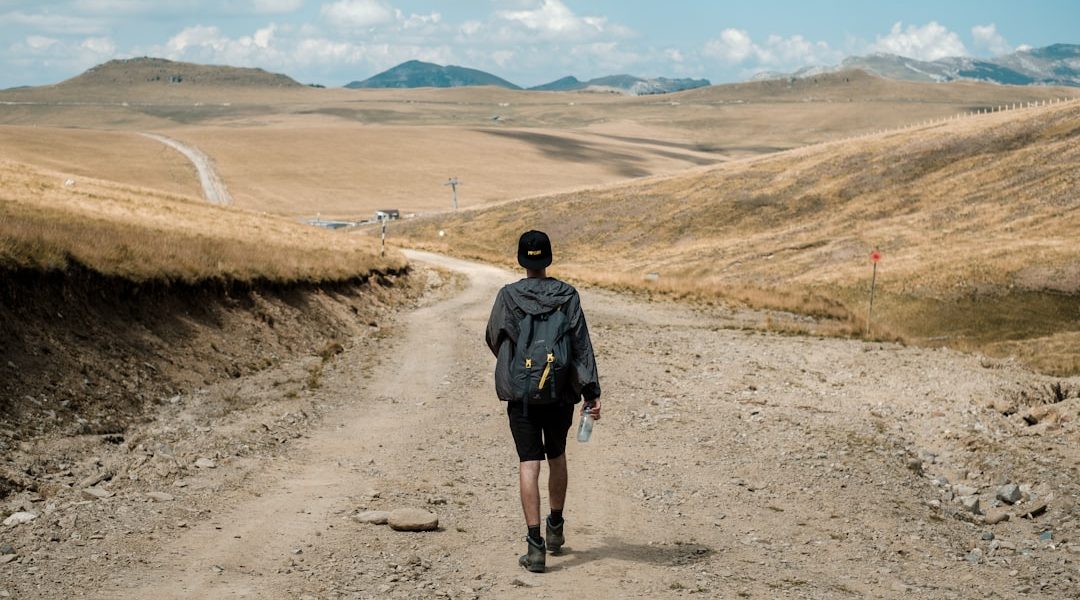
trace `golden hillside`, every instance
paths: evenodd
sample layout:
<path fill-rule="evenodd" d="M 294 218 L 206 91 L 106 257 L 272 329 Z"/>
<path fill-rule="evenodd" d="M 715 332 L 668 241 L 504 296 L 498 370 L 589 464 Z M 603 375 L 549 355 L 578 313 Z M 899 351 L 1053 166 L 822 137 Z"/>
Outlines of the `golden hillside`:
<path fill-rule="evenodd" d="M 1050 371 L 1077 372 L 1080 364 L 1080 230 L 1080 105 L 1073 103 L 970 118 L 930 127 L 811 147 L 766 157 L 734 162 L 694 173 L 524 201 L 426 219 L 400 227 L 406 242 L 496 262 L 512 263 L 516 237 L 527 228 L 545 229 L 554 237 L 558 273 L 601 284 L 649 287 L 747 300 L 756 304 L 846 319 L 854 330 L 863 328 L 870 267 L 867 256 L 875 246 L 886 255 L 879 269 L 876 317 L 881 329 L 915 341 L 938 342 L 1020 356 Z M 646 273 L 659 273 L 659 282 L 645 281 Z"/>
<path fill-rule="evenodd" d="M 85 177 L 100 179 L 182 195 L 202 196 L 196 169 L 186 157 L 157 141 L 133 132 L 64 128 L 9 126 L 0 125 L 0 146 L 4 149 L 3 158 L 63 174 L 78 179 Z"/>
<path fill-rule="evenodd" d="M 959 82 L 936 84 L 887 81 L 858 71 L 825 75 L 807 80 L 753 82 L 712 86 L 673 94 L 633 97 L 612 94 L 516 91 L 490 87 L 437 89 L 316 89 L 304 86 L 241 85 L 226 77 L 206 86 L 162 83 L 135 65 L 127 69 L 107 69 L 130 84 L 112 84 L 93 71 L 57 85 L 0 90 L 0 123 L 26 125 L 123 129 L 199 125 L 255 127 L 281 122 L 339 126 L 379 125 L 574 129 L 628 141 L 646 139 L 727 156 L 757 154 L 835 138 L 988 107 L 1076 95 L 1077 89 Z M 191 64 L 190 68 L 225 69 Z"/>
<path fill-rule="evenodd" d="M 268 72 L 262 69 L 198 64 L 173 61 L 161 58 L 139 57 L 135 58 L 111 60 L 91 68 L 77 76 L 56 85 L 61 88 L 124 87 L 143 84 L 178 87 L 185 86 L 200 86 L 279 87 L 288 88 L 302 85 L 286 75 Z"/>
<path fill-rule="evenodd" d="M 175 192 L 194 193 L 195 175 L 177 163 L 183 158 L 163 146 L 156 149 L 119 131 L 156 132 L 195 146 L 210 156 L 238 206 L 290 216 L 366 218 L 376 209 L 397 208 L 404 213 L 441 211 L 450 208 L 449 176 L 461 179 L 459 206 L 474 207 L 518 197 L 557 193 L 766 154 L 1004 104 L 1038 102 L 1080 92 L 1071 89 L 966 83 L 930 84 L 888 81 L 857 71 L 806 79 L 729 84 L 659 96 L 630 97 L 614 94 L 512 91 L 494 87 L 437 89 L 317 89 L 299 85 L 277 86 L 269 73 L 147 59 L 109 62 L 58 85 L 0 91 L 0 125 L 0 141 L 9 151 L 4 157 L 53 170 Z M 175 85 L 161 78 L 170 69 L 183 71 L 188 78 Z M 182 170 L 192 176 L 184 184 Z"/>
<path fill-rule="evenodd" d="M 1041 101 L 1079 92 L 1060 88 L 1002 86 L 976 83 L 925 84 L 887 81 L 857 71 L 804 80 L 723 85 L 662 96 L 629 97 L 610 94 L 514 91 L 495 88 L 384 90 L 315 89 L 306 87 L 146 84 L 54 86 L 0 92 L 0 122 L 13 125 L 0 135 L 10 158 L 35 165 L 142 186 L 179 191 L 174 160 L 147 160 L 169 149 L 147 150 L 119 133 L 93 133 L 100 130 L 154 131 L 193 145 L 210 155 L 239 206 L 294 216 L 368 217 L 376 208 L 400 208 L 404 213 L 446 210 L 450 205 L 450 190 L 442 185 L 451 175 L 461 178 L 460 206 L 478 206 L 517 197 L 556 193 L 765 154 L 999 105 Z"/>
<path fill-rule="evenodd" d="M 406 263 L 400 253 L 392 252 L 380 259 L 377 241 L 341 235 L 274 217 L 206 204 L 197 198 L 81 177 L 69 186 L 63 174 L 5 160 L 0 162 L 0 270 L 56 271 L 77 265 L 101 274 L 136 281 L 172 281 L 192 283 L 203 281 L 269 282 L 274 283 L 340 281 L 364 277 L 372 273 L 403 269 Z"/>

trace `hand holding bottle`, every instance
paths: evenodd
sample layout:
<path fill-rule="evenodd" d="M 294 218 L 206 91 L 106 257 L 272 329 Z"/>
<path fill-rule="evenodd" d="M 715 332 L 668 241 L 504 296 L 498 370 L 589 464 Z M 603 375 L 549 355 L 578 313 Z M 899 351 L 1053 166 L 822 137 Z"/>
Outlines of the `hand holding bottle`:
<path fill-rule="evenodd" d="M 599 416 L 599 405 L 593 401 L 586 401 L 583 406 L 577 434 L 577 440 L 583 443 L 589 441 L 592 431 L 595 419 Z"/>
<path fill-rule="evenodd" d="M 583 410 L 590 412 L 591 415 L 594 421 L 599 420 L 601 416 L 601 403 L 599 397 L 598 397 L 590 401 L 586 401 Z"/>

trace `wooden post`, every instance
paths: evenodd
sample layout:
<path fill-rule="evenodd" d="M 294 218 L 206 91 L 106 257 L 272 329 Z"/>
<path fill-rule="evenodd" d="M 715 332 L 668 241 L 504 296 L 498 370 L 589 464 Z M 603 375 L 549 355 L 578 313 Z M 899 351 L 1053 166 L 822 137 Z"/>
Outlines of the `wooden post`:
<path fill-rule="evenodd" d="M 381 256 L 385 257 L 386 236 L 387 224 L 388 218 L 384 217 L 381 220 Z"/>
<path fill-rule="evenodd" d="M 881 258 L 881 254 L 876 248 L 871 252 L 870 257 L 873 267 L 872 279 L 870 291 L 865 337 L 869 337 L 871 328 L 872 312 L 876 286 L 876 275 L 877 265 Z"/>
<path fill-rule="evenodd" d="M 871 326 L 872 312 L 876 283 L 876 270 L 877 264 L 873 263 L 873 270 L 872 281 L 869 300 L 867 321 L 866 330 L 866 337 L 869 337 Z"/>

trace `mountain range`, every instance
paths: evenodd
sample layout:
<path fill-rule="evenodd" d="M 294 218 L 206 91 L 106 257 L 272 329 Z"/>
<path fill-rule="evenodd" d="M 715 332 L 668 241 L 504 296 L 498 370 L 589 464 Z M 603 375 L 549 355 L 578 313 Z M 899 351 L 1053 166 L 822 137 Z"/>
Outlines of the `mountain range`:
<path fill-rule="evenodd" d="M 345 88 L 401 88 L 434 87 L 440 88 L 490 85 L 516 90 L 524 88 L 484 71 L 457 66 L 446 66 L 414 60 L 410 60 L 364 80 L 348 83 Z M 546 84 L 529 88 L 536 91 L 582 91 L 613 92 L 631 95 L 640 95 L 666 93 L 711 85 L 707 79 L 696 79 L 643 78 L 624 74 L 597 78 L 583 82 L 571 75 Z"/>
<path fill-rule="evenodd" d="M 546 84 L 527 89 L 536 91 L 580 91 L 615 92 L 636 95 L 663 94 L 712 85 L 707 79 L 691 79 L 687 78 L 671 79 L 663 77 L 651 78 L 643 78 L 630 75 L 622 74 L 596 78 L 583 82 L 572 76 L 568 76 Z"/>
<path fill-rule="evenodd" d="M 887 79 L 917 82 L 944 82 L 958 80 L 973 80 L 1012 85 L 1080 86 L 1080 44 L 1055 44 L 1047 47 L 1023 50 L 989 59 L 954 57 L 925 61 L 885 53 L 848 57 L 838 65 L 806 67 L 793 72 L 764 72 L 753 76 L 754 81 L 812 77 L 821 74 L 853 70 L 860 70 Z M 195 87 L 250 87 L 298 88 L 304 85 L 287 76 L 258 69 L 177 62 L 159 58 L 140 57 L 112 60 L 91 68 L 79 75 L 57 85 L 67 88 L 91 87 L 117 89 L 135 85 Z M 458 66 L 446 66 L 411 60 L 364 80 L 346 84 L 346 88 L 392 88 L 493 86 L 520 91 L 520 86 L 484 71 Z M 571 75 L 527 90 L 535 91 L 577 91 L 619 93 L 630 95 L 662 94 L 712 85 L 705 79 L 644 78 L 623 74 L 596 78 L 584 82 Z"/>
<path fill-rule="evenodd" d="M 932 61 L 924 61 L 886 53 L 880 53 L 846 58 L 839 65 L 806 67 L 790 73 L 766 72 L 757 74 L 753 79 L 761 80 L 810 77 L 819 74 L 854 69 L 860 69 L 890 79 L 923 82 L 942 82 L 958 80 L 976 80 L 1012 85 L 1047 85 L 1080 86 L 1080 45 L 1056 44 L 1047 47 L 1023 50 L 989 59 L 979 59 L 968 57 L 948 57 Z"/>
<path fill-rule="evenodd" d="M 343 87 L 350 88 L 401 88 L 434 87 L 441 88 L 491 85 L 516 90 L 523 88 L 503 79 L 483 71 L 457 66 L 444 66 L 413 59 L 361 81 L 353 81 Z"/>

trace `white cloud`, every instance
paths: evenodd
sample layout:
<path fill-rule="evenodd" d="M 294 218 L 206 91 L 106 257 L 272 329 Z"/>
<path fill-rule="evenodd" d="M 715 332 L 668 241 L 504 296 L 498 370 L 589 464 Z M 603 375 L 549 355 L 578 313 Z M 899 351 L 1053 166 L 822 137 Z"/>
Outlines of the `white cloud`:
<path fill-rule="evenodd" d="M 28 30 L 71 35 L 87 35 L 104 33 L 106 29 L 106 24 L 102 19 L 53 14 L 47 12 L 31 13 L 16 11 L 0 15 L 0 28 L 12 27 L 14 29 Z"/>
<path fill-rule="evenodd" d="M 499 50 L 492 53 L 491 59 L 497 66 L 504 67 L 512 62 L 517 54 L 511 50 Z"/>
<path fill-rule="evenodd" d="M 272 41 L 276 29 L 276 25 L 272 24 L 267 27 L 257 30 L 252 37 L 254 43 L 257 47 L 264 48 L 268 48 Z"/>
<path fill-rule="evenodd" d="M 218 27 L 198 25 L 186 28 L 171 38 L 166 42 L 165 47 L 174 56 L 192 47 L 213 47 L 222 45 L 226 40 Z"/>
<path fill-rule="evenodd" d="M 80 40 L 76 39 L 68 41 L 39 35 L 29 35 L 22 40 L 11 45 L 4 54 L 4 62 L 8 65 L 29 65 L 38 70 L 44 68 L 50 70 L 55 69 L 69 76 L 106 61 L 116 56 L 116 43 L 109 37 L 90 37 Z"/>
<path fill-rule="evenodd" d="M 163 16 L 188 15 L 197 14 L 204 18 L 214 15 L 259 14 L 277 14 L 293 12 L 303 7 L 304 0 L 170 0 L 166 2 L 156 2 L 148 0 L 74 0 L 71 5 L 75 12 L 113 17 L 119 15 L 148 15 Z"/>
<path fill-rule="evenodd" d="M 756 43 L 746 30 L 729 28 L 722 31 L 719 37 L 706 43 L 702 52 L 705 57 L 712 58 L 730 65 L 749 63 L 755 66 L 764 66 L 772 68 L 788 68 L 833 63 L 843 58 L 842 53 L 833 49 L 825 42 L 812 42 L 798 34 L 788 37 L 773 35 L 768 36 L 764 43 Z"/>
<path fill-rule="evenodd" d="M 434 12 L 427 14 L 412 14 L 407 17 L 399 10 L 395 12 L 397 20 L 401 23 L 403 28 L 408 29 L 422 28 L 428 26 L 437 25 L 441 22 L 442 18 L 440 13 Z"/>
<path fill-rule="evenodd" d="M 560 0 L 542 0 L 539 6 L 529 10 L 501 10 L 496 12 L 496 19 L 506 24 L 522 28 L 532 35 L 548 40 L 554 39 L 573 40 L 590 39 L 603 35 L 622 37 L 631 34 L 630 30 L 620 25 L 608 23 L 607 17 L 599 16 L 578 16 Z"/>
<path fill-rule="evenodd" d="M 81 48 L 89 53 L 111 58 L 116 52 L 116 44 L 110 37 L 92 37 L 84 40 L 80 45 Z"/>
<path fill-rule="evenodd" d="M 464 35 L 468 37 L 475 36 L 483 30 L 484 26 L 482 22 L 471 20 L 472 21 L 467 21 L 460 26 L 459 31 Z"/>
<path fill-rule="evenodd" d="M 321 8 L 322 16 L 336 26 L 348 28 L 368 28 L 394 21 L 397 13 L 387 4 L 379 0 L 340 0 L 332 4 L 324 4 Z"/>
<path fill-rule="evenodd" d="M 320 34 L 312 28 L 283 26 L 271 24 L 249 35 L 231 36 L 215 26 L 196 25 L 182 30 L 162 45 L 135 49 L 134 54 L 143 54 L 199 63 L 258 67 L 304 79 L 322 76 L 342 79 L 341 83 L 365 77 L 411 59 L 417 59 L 445 64 L 454 62 L 456 54 L 449 46 L 411 43 L 392 31 L 393 41 L 380 41 L 377 36 L 371 40 L 353 41 Z"/>
<path fill-rule="evenodd" d="M 362 58 L 363 52 L 357 45 L 351 43 L 335 41 L 321 38 L 309 38 L 298 41 L 292 56 L 300 64 L 356 63 Z"/>
<path fill-rule="evenodd" d="M 988 25 L 975 25 L 971 30 L 975 48 L 980 50 L 984 50 L 996 56 L 1011 53 L 1013 49 L 996 29 L 996 24 L 990 24 Z"/>
<path fill-rule="evenodd" d="M 707 57 L 715 58 L 730 64 L 736 64 L 744 61 L 754 54 L 754 44 L 747 31 L 729 28 L 722 31 L 719 38 L 709 41 L 705 44 L 704 53 Z"/>
<path fill-rule="evenodd" d="M 895 22 L 888 35 L 878 36 L 871 48 L 874 51 L 889 53 L 911 58 L 930 61 L 952 56 L 966 56 L 968 52 L 958 35 L 935 21 L 922 26 L 910 25 L 904 30 L 901 22 Z"/>
<path fill-rule="evenodd" d="M 808 65 L 825 63 L 840 59 L 840 53 L 831 49 L 826 42 L 810 42 L 800 35 L 796 35 L 786 38 L 775 35 L 770 35 L 764 47 L 758 50 L 761 62 L 766 64 L 777 65 Z"/>
<path fill-rule="evenodd" d="M 76 0 L 72 3 L 72 7 L 78 12 L 85 13 L 109 15 L 122 14 L 128 15 L 149 12 L 155 8 L 155 3 L 147 2 L 143 0 Z"/>
<path fill-rule="evenodd" d="M 280 47 L 277 43 L 277 26 L 272 24 L 266 27 L 256 30 L 254 34 L 232 38 L 226 35 L 217 27 L 198 25 L 186 28 L 168 40 L 164 46 L 155 46 L 142 53 L 177 60 L 250 67 L 267 67 L 278 69 L 288 65 L 287 54 L 291 49 Z"/>
<path fill-rule="evenodd" d="M 35 35 L 30 35 L 25 38 L 25 46 L 36 51 L 45 50 L 61 43 L 58 39 Z"/>
<path fill-rule="evenodd" d="M 254 12 L 263 14 L 276 13 L 286 13 L 293 12 L 301 8 L 304 4 L 304 0 L 250 0 L 251 8 Z"/>

